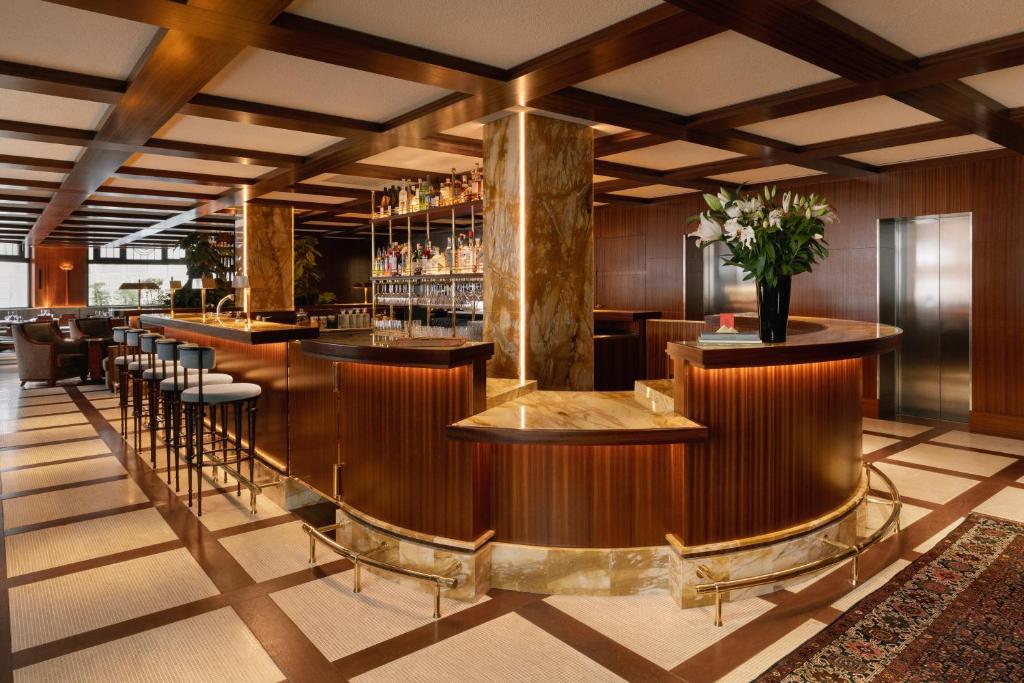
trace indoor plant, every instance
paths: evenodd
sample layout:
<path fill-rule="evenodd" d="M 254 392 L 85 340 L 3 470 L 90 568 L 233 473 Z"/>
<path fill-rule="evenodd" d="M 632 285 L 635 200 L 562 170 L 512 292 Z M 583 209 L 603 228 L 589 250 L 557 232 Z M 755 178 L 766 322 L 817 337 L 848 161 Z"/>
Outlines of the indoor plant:
<path fill-rule="evenodd" d="M 789 308 L 791 276 L 811 271 L 814 264 L 827 257 L 828 251 L 824 236 L 826 225 L 834 220 L 833 210 L 824 199 L 813 194 L 806 196 L 787 192 L 776 202 L 777 188 L 765 187 L 763 193 L 744 193 L 741 186 L 734 191 L 723 189 L 716 195 L 703 194 L 708 210 L 689 219 L 698 222 L 698 228 L 690 235 L 696 237 L 698 246 L 702 247 L 717 241 L 723 241 L 731 253 L 723 263 L 741 268 L 746 274 L 745 280 L 756 280 L 761 341 L 785 342 Z"/>

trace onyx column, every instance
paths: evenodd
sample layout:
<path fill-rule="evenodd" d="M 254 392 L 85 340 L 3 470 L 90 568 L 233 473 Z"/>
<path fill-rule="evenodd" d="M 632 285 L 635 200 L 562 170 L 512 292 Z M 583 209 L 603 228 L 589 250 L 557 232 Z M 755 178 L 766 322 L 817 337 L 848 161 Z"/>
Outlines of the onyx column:
<path fill-rule="evenodd" d="M 484 339 L 495 344 L 495 352 L 489 366 L 489 376 L 537 380 L 540 389 L 563 390 L 588 390 L 593 388 L 593 153 L 593 130 L 587 126 L 533 114 L 517 113 L 487 124 L 484 130 L 485 304 Z"/>
<path fill-rule="evenodd" d="M 264 206 L 250 204 L 245 207 L 244 218 L 235 229 L 235 259 L 237 274 L 248 274 L 250 289 L 250 311 L 292 310 L 294 306 L 294 246 L 293 211 L 291 207 Z M 242 303 L 242 294 L 239 290 L 235 300 Z"/>

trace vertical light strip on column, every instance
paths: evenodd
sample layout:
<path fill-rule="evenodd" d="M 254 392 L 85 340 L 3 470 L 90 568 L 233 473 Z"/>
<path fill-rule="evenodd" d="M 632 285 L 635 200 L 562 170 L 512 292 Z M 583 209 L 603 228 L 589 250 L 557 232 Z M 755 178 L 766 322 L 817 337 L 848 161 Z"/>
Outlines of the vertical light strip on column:
<path fill-rule="evenodd" d="M 525 142 L 525 112 L 519 111 L 518 118 L 519 199 L 519 223 L 518 227 L 519 249 L 519 380 L 522 382 L 526 380 L 526 260 L 526 183 L 525 158 L 526 149 Z"/>
<path fill-rule="evenodd" d="M 243 201 L 243 229 L 242 240 L 243 238 L 242 264 L 241 275 L 248 277 L 248 244 L 249 240 L 248 233 L 248 219 L 247 212 L 248 200 Z M 250 314 L 249 293 L 249 287 L 243 289 L 243 313 Z M 236 263 L 236 273 L 238 270 Z"/>

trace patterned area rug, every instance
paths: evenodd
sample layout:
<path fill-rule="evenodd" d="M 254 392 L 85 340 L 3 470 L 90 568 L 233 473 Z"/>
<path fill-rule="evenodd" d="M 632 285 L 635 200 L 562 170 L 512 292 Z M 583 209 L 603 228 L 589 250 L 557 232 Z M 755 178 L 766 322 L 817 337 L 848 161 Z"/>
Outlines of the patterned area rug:
<path fill-rule="evenodd" d="M 1024 681 L 1024 525 L 973 513 L 956 529 L 933 548 L 761 676 L 758 681 L 832 682 L 837 681 L 913 682 Z"/>

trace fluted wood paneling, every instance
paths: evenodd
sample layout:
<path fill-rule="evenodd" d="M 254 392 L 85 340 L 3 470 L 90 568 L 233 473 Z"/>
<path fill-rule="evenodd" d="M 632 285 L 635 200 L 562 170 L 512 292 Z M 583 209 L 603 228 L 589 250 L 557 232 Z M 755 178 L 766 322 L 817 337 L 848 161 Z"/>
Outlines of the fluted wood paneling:
<path fill-rule="evenodd" d="M 481 444 L 477 449 L 491 459 L 493 527 L 497 541 L 532 545 L 574 547 L 632 547 L 664 544 L 668 528 L 670 451 L 679 446 L 663 445 L 624 446 L 565 446 Z"/>
<path fill-rule="evenodd" d="M 666 352 L 667 343 L 671 341 L 693 341 L 698 338 L 703 328 L 703 323 L 699 321 L 656 319 L 647 322 L 647 379 L 664 379 L 670 377 L 672 368 L 670 360 Z"/>
<path fill-rule="evenodd" d="M 978 414 L 971 426 L 981 431 L 1001 430 L 1005 434 L 1024 438 L 1024 355 L 1019 352 L 1024 344 L 1024 251 L 1024 157 L 1009 154 L 1003 157 L 947 161 L 945 165 L 897 170 L 874 177 L 817 182 L 801 181 L 793 186 L 800 193 L 816 192 L 828 198 L 836 209 L 840 221 L 830 227 L 828 237 L 833 255 L 812 273 L 798 276 L 793 283 L 792 313 L 871 321 L 877 320 L 877 222 L 881 219 L 961 212 L 972 213 L 973 276 L 972 287 L 972 411 Z M 661 309 L 666 316 L 682 317 L 683 292 L 681 282 L 663 277 L 662 272 L 676 272 L 656 259 L 671 258 L 682 273 L 683 255 L 664 250 L 683 239 L 685 218 L 701 210 L 696 195 L 671 205 L 642 207 L 604 206 L 595 211 L 596 249 L 628 249 L 647 255 L 646 268 L 624 272 L 601 269 L 600 264 L 637 264 L 636 259 L 622 253 L 610 262 L 599 255 L 596 288 L 599 302 L 623 308 Z M 865 398 L 878 397 L 874 362 L 865 362 Z M 658 351 L 652 333 L 648 368 Z M 603 293 L 614 294 L 614 299 L 602 301 Z M 630 288 L 619 286 L 628 275 Z M 612 242 L 610 237 L 629 237 Z"/>
<path fill-rule="evenodd" d="M 88 293 L 88 260 L 86 247 L 66 246 L 35 246 L 33 250 L 31 274 L 31 305 L 39 307 L 86 306 Z M 64 263 L 69 263 L 75 267 L 66 274 L 59 266 Z M 115 288 L 121 283 L 109 283 Z"/>
<path fill-rule="evenodd" d="M 288 387 L 289 417 L 287 427 L 291 474 L 327 496 L 334 495 L 335 466 L 339 462 L 338 415 L 340 408 L 334 389 L 335 362 L 311 356 L 303 352 L 300 342 L 288 343 Z"/>
<path fill-rule="evenodd" d="M 861 359 L 795 365 L 707 370 L 676 360 L 675 400 L 678 411 L 710 428 L 708 440 L 678 447 L 672 462 L 673 531 L 689 546 L 754 536 L 809 521 L 839 506 L 853 494 L 861 473 Z"/>

